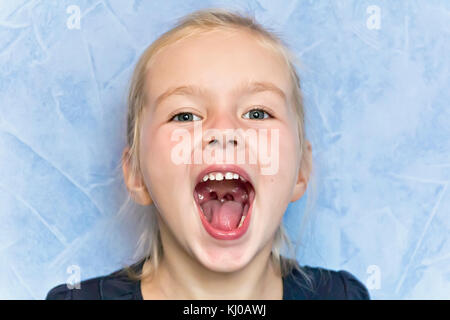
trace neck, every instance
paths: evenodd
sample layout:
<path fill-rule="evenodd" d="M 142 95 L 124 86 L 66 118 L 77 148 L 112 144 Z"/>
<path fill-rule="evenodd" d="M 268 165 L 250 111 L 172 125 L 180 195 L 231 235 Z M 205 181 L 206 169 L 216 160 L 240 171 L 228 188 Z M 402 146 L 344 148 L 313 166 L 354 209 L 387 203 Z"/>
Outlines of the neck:
<path fill-rule="evenodd" d="M 176 240 L 161 233 L 161 240 L 163 241 L 164 253 L 157 271 L 151 279 L 142 281 L 141 288 L 144 299 L 202 299 L 206 300 L 211 299 L 223 300 L 230 299 L 262 299 L 282 299 L 283 291 L 282 278 L 273 263 L 271 257 L 272 242 L 268 243 L 245 267 L 233 272 L 215 272 L 205 267 L 193 257 L 187 254 L 185 250 L 173 245 Z"/>

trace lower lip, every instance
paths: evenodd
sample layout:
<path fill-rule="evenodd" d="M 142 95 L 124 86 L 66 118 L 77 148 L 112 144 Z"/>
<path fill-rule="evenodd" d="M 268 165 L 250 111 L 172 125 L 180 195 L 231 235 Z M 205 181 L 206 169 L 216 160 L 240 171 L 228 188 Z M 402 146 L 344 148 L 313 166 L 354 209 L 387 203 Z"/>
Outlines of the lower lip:
<path fill-rule="evenodd" d="M 253 205 L 254 199 L 253 199 L 250 205 L 248 210 L 247 215 L 241 227 L 230 231 L 226 231 L 215 228 L 208 222 L 201 209 L 198 203 L 195 201 L 200 217 L 202 223 L 207 232 L 214 238 L 221 240 L 233 240 L 237 239 L 241 237 L 245 234 L 248 229 L 250 222 Z"/>

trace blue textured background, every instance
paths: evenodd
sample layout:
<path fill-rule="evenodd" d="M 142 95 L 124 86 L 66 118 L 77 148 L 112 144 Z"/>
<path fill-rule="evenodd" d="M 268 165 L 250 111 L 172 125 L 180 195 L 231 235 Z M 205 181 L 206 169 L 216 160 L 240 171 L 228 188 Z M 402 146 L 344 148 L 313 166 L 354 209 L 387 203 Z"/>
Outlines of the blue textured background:
<path fill-rule="evenodd" d="M 450 13 L 450 1 L 192 1 L 105 0 L 101 1 L 0 1 L 0 298 L 42 299 L 50 288 L 68 279 L 67 266 L 80 265 L 82 279 L 114 271 L 133 254 L 133 223 L 118 222 L 114 217 L 125 197 L 125 188 L 116 170 L 124 143 L 126 87 L 134 64 L 145 47 L 174 23 L 174 19 L 200 7 L 221 6 L 253 13 L 260 22 L 283 34 L 304 65 L 301 71 L 308 119 L 308 134 L 313 144 L 318 196 L 317 203 L 298 254 L 301 263 L 348 270 L 366 283 L 372 264 L 380 271 L 380 287 L 369 290 L 372 298 L 450 298 Z M 284 219 L 291 232 L 296 234 L 305 203 L 304 199 L 292 205 Z M 381 29 L 372 31 L 366 26 L 368 5 L 378 5 L 381 10 Z M 79 5 L 82 14 L 80 30 L 67 28 L 67 6 Z"/>

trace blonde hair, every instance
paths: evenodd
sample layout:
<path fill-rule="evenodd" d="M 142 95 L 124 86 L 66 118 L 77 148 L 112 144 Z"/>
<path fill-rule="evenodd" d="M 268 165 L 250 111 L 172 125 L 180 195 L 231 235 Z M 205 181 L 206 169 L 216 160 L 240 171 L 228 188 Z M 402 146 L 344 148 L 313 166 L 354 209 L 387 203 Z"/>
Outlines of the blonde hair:
<path fill-rule="evenodd" d="M 305 130 L 305 116 L 299 78 L 295 69 L 294 65 L 299 65 L 295 57 L 277 34 L 266 29 L 256 22 L 254 18 L 235 12 L 223 9 L 202 9 L 194 12 L 180 19 L 175 27 L 163 34 L 148 47 L 141 56 L 135 67 L 131 80 L 128 98 L 127 131 L 126 137 L 129 148 L 128 156 L 122 158 L 122 162 L 127 161 L 130 167 L 130 176 L 135 177 L 140 173 L 139 160 L 139 135 L 142 119 L 141 115 L 146 101 L 144 86 L 148 67 L 153 57 L 165 47 L 179 40 L 198 34 L 216 30 L 238 31 L 243 30 L 250 32 L 261 44 L 277 53 L 283 58 L 287 65 L 293 85 L 293 99 L 297 118 L 301 157 L 302 164 L 311 172 L 312 168 L 312 163 L 306 155 Z M 134 258 L 141 262 L 150 260 L 152 267 L 145 272 L 136 272 L 130 267 L 125 268 L 129 276 L 135 280 L 142 279 L 150 275 L 152 271 L 157 269 L 163 252 L 156 216 L 157 212 L 154 204 L 149 206 L 137 209 L 140 221 L 139 239 L 137 249 Z M 282 223 L 281 223 L 276 232 L 271 255 L 273 261 L 283 276 L 287 275 L 294 268 L 306 276 L 300 268 L 296 259 L 296 253 Z M 302 223 L 303 228 L 312 202 L 310 192 L 308 192 L 307 210 L 303 216 Z M 129 193 L 127 199 L 120 211 L 131 202 Z M 290 256 L 294 259 L 282 259 L 284 249 L 286 256 Z"/>

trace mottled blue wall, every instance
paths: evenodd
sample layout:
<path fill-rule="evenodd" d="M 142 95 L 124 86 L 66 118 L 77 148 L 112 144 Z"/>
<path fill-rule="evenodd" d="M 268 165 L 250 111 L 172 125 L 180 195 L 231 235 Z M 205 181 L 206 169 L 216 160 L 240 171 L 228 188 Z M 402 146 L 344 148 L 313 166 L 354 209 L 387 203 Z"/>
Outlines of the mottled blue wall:
<path fill-rule="evenodd" d="M 308 135 L 313 145 L 317 191 L 317 201 L 298 252 L 300 263 L 350 271 L 368 285 L 372 298 L 450 298 L 450 1 L 268 1 L 147 1 L 141 0 L 67 1 L 8 1 L 0 1 L 0 298 L 42 298 L 52 286 L 67 281 L 69 265 L 80 265 L 82 279 L 114 271 L 131 257 L 134 237 L 131 225 L 112 219 L 125 198 L 125 189 L 116 168 L 124 143 L 126 86 L 135 61 L 146 46 L 174 23 L 174 19 L 200 7 L 221 6 L 253 13 L 260 22 L 281 33 L 302 61 L 301 75 L 308 118 Z M 290 206 L 285 222 L 291 234 L 296 234 L 306 201 L 302 200 Z M 72 4 L 81 9 L 80 29 L 70 21 L 66 10 Z M 380 10 L 379 20 L 368 7 L 373 5 Z M 380 283 L 372 282 L 378 275 Z"/>

